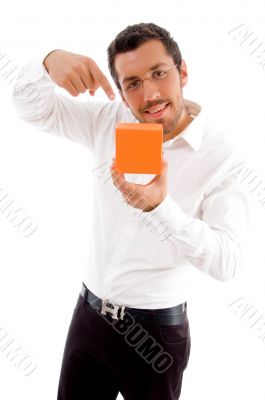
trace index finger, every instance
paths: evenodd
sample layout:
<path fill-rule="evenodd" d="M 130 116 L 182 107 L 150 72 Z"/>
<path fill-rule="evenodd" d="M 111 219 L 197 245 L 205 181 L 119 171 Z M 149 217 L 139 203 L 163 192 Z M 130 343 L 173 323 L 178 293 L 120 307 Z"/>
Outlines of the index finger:
<path fill-rule="evenodd" d="M 95 81 L 100 84 L 100 85 L 109 98 L 112 100 L 115 98 L 115 94 L 110 83 L 107 78 L 100 69 L 95 62 L 92 61 L 91 65 L 90 66 L 90 71 Z"/>

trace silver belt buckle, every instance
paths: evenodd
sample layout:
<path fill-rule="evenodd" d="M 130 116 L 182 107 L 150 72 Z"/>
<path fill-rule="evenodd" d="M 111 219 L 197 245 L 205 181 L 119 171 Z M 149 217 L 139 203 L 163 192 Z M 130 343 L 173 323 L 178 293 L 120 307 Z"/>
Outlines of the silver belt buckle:
<path fill-rule="evenodd" d="M 186 302 L 184 303 L 182 303 L 182 313 L 185 313 L 187 306 Z"/>
<path fill-rule="evenodd" d="M 106 315 L 107 313 L 112 314 L 112 319 L 116 319 L 116 320 L 120 319 L 123 320 L 124 316 L 124 314 L 125 306 L 114 304 L 108 299 L 102 299 L 102 305 L 101 314 Z M 118 316 L 118 313 L 120 309 L 120 316 Z M 110 305 L 112 306 L 109 306 Z"/>

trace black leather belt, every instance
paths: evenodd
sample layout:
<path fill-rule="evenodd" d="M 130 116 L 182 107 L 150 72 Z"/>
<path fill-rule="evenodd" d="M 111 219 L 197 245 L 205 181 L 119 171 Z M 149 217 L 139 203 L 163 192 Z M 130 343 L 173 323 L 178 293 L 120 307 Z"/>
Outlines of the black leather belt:
<path fill-rule="evenodd" d="M 160 309 L 141 309 L 131 308 L 121 305 L 116 304 L 107 300 L 103 300 L 98 297 L 91 292 L 83 283 L 81 290 L 81 296 L 86 298 L 86 300 L 94 310 L 98 311 L 98 312 L 115 320 L 119 320 L 124 318 L 125 314 L 128 313 L 134 318 L 136 322 L 141 323 L 147 325 L 176 325 L 184 323 L 187 317 L 187 302 L 178 305 L 173 307 Z"/>

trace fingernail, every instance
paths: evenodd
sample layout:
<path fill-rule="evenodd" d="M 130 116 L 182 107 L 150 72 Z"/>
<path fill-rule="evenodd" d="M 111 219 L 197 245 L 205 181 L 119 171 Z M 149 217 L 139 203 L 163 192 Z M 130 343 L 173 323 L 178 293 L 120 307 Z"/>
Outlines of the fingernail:
<path fill-rule="evenodd" d="M 115 95 L 114 94 L 110 94 L 109 97 L 112 101 L 115 97 Z"/>

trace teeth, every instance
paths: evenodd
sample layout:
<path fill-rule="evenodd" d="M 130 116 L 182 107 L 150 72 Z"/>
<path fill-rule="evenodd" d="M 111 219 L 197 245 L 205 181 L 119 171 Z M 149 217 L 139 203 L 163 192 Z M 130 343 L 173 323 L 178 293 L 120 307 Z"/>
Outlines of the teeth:
<path fill-rule="evenodd" d="M 151 111 L 147 111 L 152 114 L 153 113 L 155 113 L 162 110 L 166 107 L 167 104 L 165 104 Z"/>

